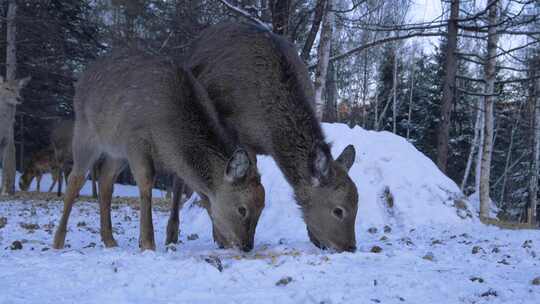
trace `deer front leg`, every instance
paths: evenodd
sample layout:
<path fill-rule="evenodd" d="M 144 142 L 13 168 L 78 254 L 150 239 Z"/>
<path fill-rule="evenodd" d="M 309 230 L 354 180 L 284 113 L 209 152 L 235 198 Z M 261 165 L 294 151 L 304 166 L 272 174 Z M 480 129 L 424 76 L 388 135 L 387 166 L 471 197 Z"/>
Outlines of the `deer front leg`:
<path fill-rule="evenodd" d="M 64 198 L 64 207 L 62 216 L 59 224 L 56 231 L 53 243 L 53 248 L 58 249 L 62 249 L 64 246 L 67 229 L 67 225 L 70 214 L 74 203 L 77 196 L 85 181 L 85 174 L 78 172 L 73 172 L 70 177 L 65 197 Z"/>
<path fill-rule="evenodd" d="M 94 147 L 88 139 L 83 133 L 78 136 L 74 136 L 73 153 L 74 162 L 73 169 L 69 177 L 66 192 L 64 198 L 64 207 L 62 216 L 54 236 L 53 248 L 60 249 L 64 247 L 68 221 L 74 202 L 86 180 L 86 173 L 99 155 L 97 151 L 88 149 L 88 147 Z"/>

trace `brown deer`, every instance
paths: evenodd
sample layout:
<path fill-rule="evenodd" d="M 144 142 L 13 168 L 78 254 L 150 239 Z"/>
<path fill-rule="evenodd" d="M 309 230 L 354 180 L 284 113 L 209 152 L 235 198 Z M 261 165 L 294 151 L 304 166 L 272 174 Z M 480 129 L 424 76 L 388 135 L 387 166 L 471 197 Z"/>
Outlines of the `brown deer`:
<path fill-rule="evenodd" d="M 15 108 L 20 102 L 20 90 L 29 82 L 30 77 L 25 78 L 12 81 L 4 81 L 4 78 L 0 76 L 0 160 L 2 164 L 2 176 L 1 195 L 12 193 L 16 181 L 12 180 L 15 176 L 15 151 L 13 122 L 14 116 Z"/>
<path fill-rule="evenodd" d="M 53 180 L 53 182 L 49 188 L 48 192 L 52 191 L 57 182 L 62 183 L 61 177 L 60 166 L 56 160 L 54 151 L 50 149 L 43 149 L 32 154 L 30 159 L 25 166 L 23 173 L 19 180 L 19 187 L 21 191 L 27 191 L 29 188 L 31 183 L 35 177 L 37 184 L 37 192 L 41 192 L 41 188 L 40 184 L 43 174 L 47 173 L 51 173 Z"/>
<path fill-rule="evenodd" d="M 247 251 L 252 249 L 256 225 L 264 205 L 264 191 L 256 168 L 255 157 L 235 145 L 218 123 L 213 107 L 205 91 L 189 73 L 169 62 L 143 55 L 117 54 L 96 62 L 82 75 L 77 84 L 74 105 L 76 115 L 73 142 L 73 166 L 64 200 L 64 210 L 54 238 L 54 248 L 63 248 L 65 240 L 68 219 L 76 196 L 84 182 L 86 172 L 98 157 L 103 157 L 99 178 L 99 195 L 101 222 L 101 237 L 106 246 L 117 246 L 112 234 L 110 211 L 114 179 L 127 160 L 139 188 L 141 197 L 139 246 L 143 249 L 155 250 L 151 203 L 153 179 L 156 171 L 167 171 L 181 177 L 196 191 L 209 199 L 208 211 L 212 221 L 215 238 L 221 247 L 235 247 Z"/>
<path fill-rule="evenodd" d="M 23 191 L 27 191 L 33 179 L 36 178 L 37 184 L 37 191 L 40 192 L 40 182 L 43 174 L 48 173 L 52 173 L 53 182 L 48 191 L 51 192 L 55 185 L 58 183 L 57 195 L 61 197 L 63 177 L 67 180 L 67 176 L 71 169 L 72 157 L 71 150 L 73 131 L 73 120 L 62 119 L 52 127 L 50 137 L 51 142 L 49 147 L 33 154 L 29 161 L 26 165 L 23 173 L 19 181 L 19 188 Z"/>
<path fill-rule="evenodd" d="M 350 144 L 334 161 L 319 122 L 313 112 L 314 93 L 307 69 L 292 44 L 285 39 L 266 30 L 250 24 L 226 23 L 211 27 L 202 32 L 191 49 L 186 61 L 195 76 L 206 89 L 218 112 L 219 119 L 228 131 L 232 132 L 239 142 L 258 154 L 268 154 L 273 157 L 289 183 L 293 187 L 297 202 L 301 207 L 311 241 L 320 248 L 330 248 L 340 251 L 354 251 L 356 247 L 355 222 L 358 205 L 357 188 L 347 173 L 355 159 L 355 148 Z"/>

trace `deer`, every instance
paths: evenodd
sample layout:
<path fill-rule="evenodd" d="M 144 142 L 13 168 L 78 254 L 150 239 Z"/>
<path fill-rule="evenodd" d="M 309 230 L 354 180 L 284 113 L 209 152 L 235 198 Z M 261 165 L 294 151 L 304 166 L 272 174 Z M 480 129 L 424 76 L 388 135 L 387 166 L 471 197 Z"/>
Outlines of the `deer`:
<path fill-rule="evenodd" d="M 308 237 L 316 247 L 340 251 L 356 251 L 355 223 L 358 206 L 358 191 L 348 172 L 354 162 L 356 152 L 354 146 L 348 145 L 337 158 L 333 158 L 319 122 L 314 113 L 314 90 L 306 66 L 297 53 L 293 45 L 284 38 L 256 25 L 245 23 L 223 23 L 205 29 L 193 43 L 185 59 L 186 64 L 193 74 L 206 90 L 218 113 L 218 117 L 227 130 L 242 144 L 253 153 L 271 155 L 294 191 L 296 202 L 300 206 L 307 229 Z"/>
<path fill-rule="evenodd" d="M 28 191 L 32 181 L 36 178 L 37 186 L 36 191 L 41 192 L 41 183 L 42 175 L 46 173 L 52 173 L 53 182 L 49 188 L 48 192 L 51 192 L 57 183 L 62 183 L 60 172 L 60 167 L 55 158 L 54 151 L 50 149 L 43 149 L 33 153 L 30 159 L 26 164 L 22 175 L 19 180 L 19 189 L 22 191 Z"/>
<path fill-rule="evenodd" d="M 36 178 L 37 184 L 37 192 L 40 192 L 40 182 L 43 174 L 48 173 L 52 173 L 53 182 L 49 188 L 48 192 L 52 191 L 55 185 L 58 185 L 57 192 L 57 196 L 61 196 L 62 192 L 62 186 L 63 178 L 65 178 L 67 184 L 67 177 L 71 169 L 72 156 L 71 155 L 71 150 L 73 131 L 73 120 L 67 119 L 61 119 L 51 128 L 50 139 L 50 145 L 44 149 L 38 151 L 32 154 L 31 158 L 25 166 L 23 173 L 19 181 L 19 188 L 23 191 L 27 191 L 33 179 Z"/>
<path fill-rule="evenodd" d="M 15 175 L 15 155 L 14 132 L 14 120 L 16 107 L 20 102 L 21 98 L 20 93 L 30 80 L 30 77 L 9 81 L 5 81 L 1 75 L 0 78 L 0 158 L 3 168 L 1 194 L 4 195 L 12 192 L 14 183 L 12 179 Z"/>
<path fill-rule="evenodd" d="M 64 209 L 54 237 L 53 248 L 60 249 L 64 247 L 68 220 L 77 194 L 84 183 L 86 173 L 94 162 L 101 157 L 102 161 L 98 182 L 99 189 L 100 221 L 101 238 L 106 247 L 118 246 L 112 235 L 111 202 L 114 180 L 125 163 L 129 164 L 140 193 L 140 218 L 139 247 L 143 250 L 155 250 L 155 246 L 151 204 L 153 180 L 156 171 L 169 173 L 181 177 L 194 190 L 206 197 L 215 241 L 223 248 L 236 248 L 249 252 L 253 247 L 256 226 L 264 205 L 264 191 L 256 165 L 256 158 L 234 141 L 221 126 L 206 92 L 189 71 L 170 61 L 142 54 L 126 52 L 112 54 L 93 63 L 81 76 L 77 83 L 74 102 L 75 120 L 73 143 L 73 165 L 64 199 Z"/>

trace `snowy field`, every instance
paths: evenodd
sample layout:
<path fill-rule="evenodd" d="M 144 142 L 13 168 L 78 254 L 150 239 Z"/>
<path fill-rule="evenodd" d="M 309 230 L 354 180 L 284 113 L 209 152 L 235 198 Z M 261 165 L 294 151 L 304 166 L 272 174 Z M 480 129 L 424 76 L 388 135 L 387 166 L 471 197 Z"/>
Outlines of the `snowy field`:
<path fill-rule="evenodd" d="M 310 243 L 298 209 L 292 199 L 292 192 L 271 159 L 260 156 L 258 164 L 266 191 L 266 204 L 257 229 L 255 249 L 248 254 L 232 250 L 219 250 L 212 240 L 209 218 L 204 211 L 192 204 L 186 204 L 181 214 L 181 244 L 165 247 L 164 240 L 167 217 L 166 208 L 155 206 L 154 223 L 158 248 L 156 252 L 140 252 L 138 248 L 138 212 L 135 205 L 117 204 L 113 206 L 114 234 L 119 244 L 119 248 L 105 249 L 100 241 L 98 205 L 94 202 L 77 202 L 70 220 L 65 249 L 57 251 L 50 248 L 55 226 L 60 216 L 62 205 L 60 201 L 0 200 L 0 303 L 322 303 L 540 303 L 540 287 L 532 282 L 540 273 L 540 231 L 527 230 L 511 231 L 482 225 L 476 218 L 476 211 L 461 195 L 457 186 L 436 169 L 433 163 L 402 138 L 386 132 L 372 132 L 337 124 L 324 126 L 328 139 L 333 142 L 334 157 L 349 143 L 355 144 L 357 159 L 350 172 L 359 189 L 359 210 L 356 225 L 358 252 L 335 254 L 319 250 Z M 137 196 L 136 187 L 124 186 L 115 188 L 115 196 Z M 47 189 L 50 179 L 43 182 L 42 190 Z M 154 196 L 164 195 L 156 189 Z"/>

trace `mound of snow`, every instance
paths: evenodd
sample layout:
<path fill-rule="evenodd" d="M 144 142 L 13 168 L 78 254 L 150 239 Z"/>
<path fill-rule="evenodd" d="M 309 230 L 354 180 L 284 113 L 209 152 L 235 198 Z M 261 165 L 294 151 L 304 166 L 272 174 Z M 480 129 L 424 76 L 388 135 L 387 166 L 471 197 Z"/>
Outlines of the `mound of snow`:
<path fill-rule="evenodd" d="M 333 143 L 332 153 L 335 157 L 349 144 L 353 144 L 357 152 L 355 163 L 350 171 L 350 175 L 357 185 L 359 194 L 359 205 L 357 225 L 361 227 L 378 226 L 394 222 L 407 228 L 413 227 L 418 225 L 452 223 L 461 221 L 454 206 L 454 200 L 463 196 L 459 188 L 452 180 L 442 173 L 434 163 L 405 139 L 390 132 L 382 132 L 368 131 L 358 127 L 351 129 L 345 124 L 323 124 L 324 130 L 329 141 Z M 393 201 L 393 211 L 386 207 L 386 192 L 392 193 Z"/>
<path fill-rule="evenodd" d="M 451 179 L 444 175 L 432 161 L 403 138 L 388 132 L 367 131 L 359 127 L 351 128 L 344 124 L 322 124 L 328 141 L 332 143 L 332 153 L 335 159 L 348 144 L 353 144 L 357 152 L 355 162 L 349 173 L 358 188 L 359 198 L 359 207 L 356 224 L 356 228 L 359 235 L 371 227 L 381 228 L 385 225 L 408 230 L 422 226 L 461 224 L 464 220 L 457 215 L 457 210 L 454 206 L 454 200 L 458 198 L 463 199 L 463 195 L 458 187 Z M 307 235 L 300 211 L 293 198 L 293 192 L 271 157 L 258 156 L 258 166 L 266 192 L 266 205 L 261 216 L 257 230 L 256 241 L 273 243 L 281 239 L 289 241 L 307 241 Z M 205 213 L 186 204 L 182 229 L 188 233 L 198 233 L 210 237 L 210 222 Z M 388 207 L 388 196 L 392 197 L 392 208 Z"/>
<path fill-rule="evenodd" d="M 468 200 L 472 209 L 475 213 L 475 214 L 479 215 L 480 211 L 480 201 L 479 192 L 475 192 L 468 196 Z M 500 211 L 500 210 L 493 201 L 490 198 L 489 203 L 489 217 L 492 218 L 497 218 L 497 216 Z"/>

